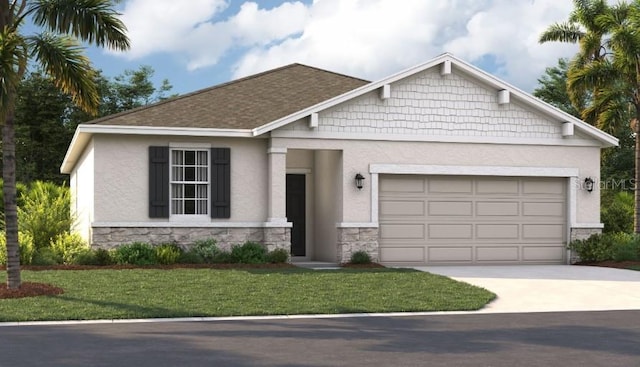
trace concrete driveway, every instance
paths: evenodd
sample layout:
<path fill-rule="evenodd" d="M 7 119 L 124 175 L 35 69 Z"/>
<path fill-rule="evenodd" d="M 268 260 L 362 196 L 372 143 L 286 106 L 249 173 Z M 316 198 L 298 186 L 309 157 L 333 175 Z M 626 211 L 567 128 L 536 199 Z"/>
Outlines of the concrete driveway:
<path fill-rule="evenodd" d="M 640 271 L 626 270 L 600 267 L 560 265 L 556 266 L 438 266 L 414 267 L 419 270 L 442 275 L 488 289 L 498 295 L 496 299 L 479 312 L 487 313 L 514 312 L 588 311 L 625 310 L 640 310 Z"/>

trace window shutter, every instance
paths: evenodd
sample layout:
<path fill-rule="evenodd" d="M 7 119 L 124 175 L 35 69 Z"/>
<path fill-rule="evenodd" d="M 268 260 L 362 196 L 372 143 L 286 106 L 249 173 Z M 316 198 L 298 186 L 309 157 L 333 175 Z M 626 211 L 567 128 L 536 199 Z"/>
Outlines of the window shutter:
<path fill-rule="evenodd" d="M 149 217 L 154 218 L 169 218 L 169 147 L 149 146 Z"/>
<path fill-rule="evenodd" d="M 230 170 L 230 148 L 211 148 L 211 218 L 230 218 L 230 190 L 231 183 Z"/>

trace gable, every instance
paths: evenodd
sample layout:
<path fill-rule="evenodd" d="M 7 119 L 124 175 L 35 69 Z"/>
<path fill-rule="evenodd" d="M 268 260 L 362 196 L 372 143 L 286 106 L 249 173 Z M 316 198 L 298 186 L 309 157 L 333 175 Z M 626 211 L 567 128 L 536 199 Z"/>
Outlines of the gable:
<path fill-rule="evenodd" d="M 257 136 L 270 132 L 274 137 L 345 138 L 347 134 L 359 133 L 349 138 L 364 139 L 471 142 L 492 143 L 567 145 L 586 145 L 603 147 L 618 146 L 618 139 L 544 102 L 449 54 L 445 53 L 425 63 L 410 68 L 305 109 L 252 130 L 252 135 Z M 353 103 L 360 103 L 367 106 L 354 107 Z M 346 123 L 345 119 L 355 121 L 355 125 Z M 438 98 L 429 98 L 432 92 Z M 495 100 L 501 109 L 496 110 Z M 432 113 L 424 113 L 430 109 Z"/>

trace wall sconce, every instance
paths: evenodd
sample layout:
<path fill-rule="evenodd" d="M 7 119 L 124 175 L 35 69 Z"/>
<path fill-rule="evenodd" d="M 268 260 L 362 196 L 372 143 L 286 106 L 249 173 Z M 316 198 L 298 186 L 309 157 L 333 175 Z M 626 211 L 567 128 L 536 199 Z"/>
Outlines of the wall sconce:
<path fill-rule="evenodd" d="M 592 192 L 594 188 L 594 181 L 592 178 L 588 177 L 584 179 L 584 187 L 588 192 Z"/>
<path fill-rule="evenodd" d="M 363 187 L 363 182 L 365 179 L 365 177 L 359 173 L 358 172 L 355 176 L 355 184 L 356 186 L 360 191 Z"/>

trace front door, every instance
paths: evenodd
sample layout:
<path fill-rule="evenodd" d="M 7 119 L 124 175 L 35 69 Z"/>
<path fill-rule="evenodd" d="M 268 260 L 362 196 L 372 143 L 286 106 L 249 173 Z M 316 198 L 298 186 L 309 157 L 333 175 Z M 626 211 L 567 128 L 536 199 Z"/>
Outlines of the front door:
<path fill-rule="evenodd" d="M 291 232 L 291 256 L 306 256 L 306 221 L 305 190 L 305 174 L 286 174 L 286 211 L 287 221 L 294 223 Z"/>

